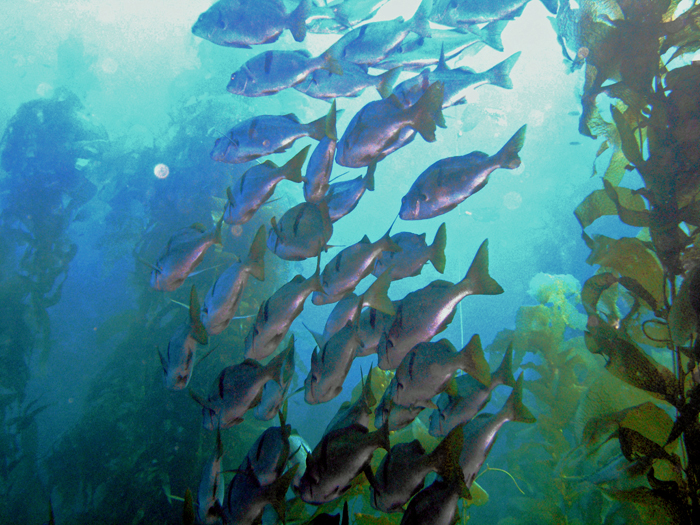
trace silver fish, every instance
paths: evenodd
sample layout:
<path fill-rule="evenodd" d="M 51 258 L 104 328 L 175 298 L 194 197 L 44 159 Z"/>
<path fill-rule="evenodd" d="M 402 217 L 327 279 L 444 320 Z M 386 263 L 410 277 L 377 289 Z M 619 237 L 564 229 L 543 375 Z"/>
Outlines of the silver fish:
<path fill-rule="evenodd" d="M 443 50 L 437 68 L 433 70 L 425 69 L 419 74 L 401 83 L 394 89 L 394 93 L 404 106 L 408 107 L 414 104 L 431 84 L 438 81 L 444 84 L 444 96 L 442 104 L 443 109 L 456 105 L 465 104 L 469 91 L 483 85 L 488 84 L 506 89 L 512 89 L 513 85 L 510 76 L 510 72 L 520 56 L 520 52 L 515 53 L 501 62 L 486 71 L 477 73 L 469 68 L 462 67 L 451 69 L 447 66 Z"/>
<path fill-rule="evenodd" d="M 380 75 L 370 75 L 367 71 L 367 67 L 341 60 L 342 75 L 334 74 L 327 70 L 321 69 L 315 71 L 302 82 L 293 88 L 311 97 L 323 100 L 328 100 L 340 97 L 357 97 L 368 87 L 375 87 L 383 99 L 391 95 L 393 87 L 401 72 L 401 67 L 394 68 Z"/>
<path fill-rule="evenodd" d="M 240 69 L 233 73 L 226 89 L 231 93 L 250 97 L 267 96 L 297 85 L 310 75 L 314 71 L 320 69 L 326 69 L 337 75 L 342 75 L 342 67 L 330 49 L 318 57 L 312 58 L 310 53 L 305 50 L 277 50 L 273 51 L 266 51 L 248 60 Z"/>
<path fill-rule="evenodd" d="M 153 289 L 165 291 L 172 291 L 178 288 L 202 260 L 207 250 L 214 244 L 222 244 L 221 231 L 222 219 L 217 222 L 215 227 L 206 230 L 204 226 L 198 223 L 178 231 L 170 238 L 164 250 L 155 263 L 151 274 L 150 285 Z"/>
<path fill-rule="evenodd" d="M 329 181 L 333 164 L 337 141 L 336 124 L 336 104 L 334 100 L 326 120 L 326 135 L 318 144 L 312 153 L 307 166 L 303 187 L 304 197 L 307 202 L 316 203 L 323 199 L 329 188 Z"/>
<path fill-rule="evenodd" d="M 179 327 L 169 341 L 165 356 L 159 351 L 160 360 L 163 368 L 165 385 L 169 390 L 183 390 L 188 384 L 193 370 L 197 344 L 207 345 L 208 339 L 206 330 L 199 318 L 199 305 L 194 284 L 191 289 L 190 298 L 189 317 L 186 323 Z"/>
<path fill-rule="evenodd" d="M 207 331 L 211 335 L 219 334 L 228 326 L 236 311 L 250 275 L 261 281 L 264 280 L 264 255 L 266 250 L 265 241 L 265 226 L 260 226 L 251 245 L 246 261 L 234 263 L 221 274 L 214 283 L 204 299 L 200 313 L 201 320 Z"/>
<path fill-rule="evenodd" d="M 288 343 L 288 347 L 292 347 L 289 351 L 282 367 L 279 380 L 269 380 L 263 387 L 259 404 L 255 407 L 254 418 L 265 421 L 269 421 L 279 413 L 290 385 L 294 376 L 295 369 L 294 341 L 293 335 Z"/>
<path fill-rule="evenodd" d="M 435 132 L 437 126 L 446 127 L 441 109 L 443 94 L 443 86 L 437 83 L 430 87 L 417 103 L 409 108 L 404 108 L 398 99 L 393 95 L 386 99 L 367 103 L 351 120 L 339 142 L 335 162 L 343 166 L 355 168 L 367 166 L 382 159 L 395 150 L 390 148 L 399 140 L 402 131 L 407 128 L 415 130 L 428 142 L 436 141 Z"/>
<path fill-rule="evenodd" d="M 448 326 L 454 317 L 457 306 L 461 300 L 470 295 L 493 295 L 504 293 L 501 287 L 488 273 L 488 241 L 483 241 L 463 280 L 455 284 L 440 280 L 434 281 L 422 289 L 410 293 L 401 300 L 394 320 L 388 331 L 383 334 L 378 345 L 379 367 L 385 370 L 395 369 L 407 353 L 418 343 L 429 341 Z"/>
<path fill-rule="evenodd" d="M 478 473 L 486 459 L 495 441 L 498 432 L 503 425 L 509 421 L 528 423 L 535 423 L 535 419 L 528 409 L 522 404 L 522 395 L 523 381 L 521 373 L 512 392 L 501 410 L 495 414 L 480 414 L 462 427 L 464 440 L 459 462 L 462 469 L 466 486 L 471 487 Z"/>
<path fill-rule="evenodd" d="M 234 186 L 227 188 L 227 201 L 224 211 L 224 220 L 227 224 L 240 225 L 247 223 L 257 211 L 273 194 L 277 185 L 284 180 L 298 183 L 302 183 L 302 174 L 301 170 L 307 155 L 310 146 L 306 146 L 286 163 L 281 168 L 269 160 L 248 169 Z"/>
<path fill-rule="evenodd" d="M 223 446 L 220 431 L 217 431 L 216 446 L 215 452 L 208 461 L 203 469 L 202 476 L 198 490 L 197 505 L 197 515 L 200 523 L 208 525 L 213 525 L 221 522 L 222 507 L 225 495 L 225 486 L 222 472 L 221 471 L 221 462 L 223 455 Z"/>
<path fill-rule="evenodd" d="M 392 381 L 397 384 L 392 399 L 396 404 L 408 407 L 434 407 L 431 399 L 446 389 L 450 381 L 458 370 L 464 371 L 485 385 L 491 383 L 491 378 L 489 368 L 484 356 L 479 336 L 475 335 L 459 353 L 446 338 L 434 343 L 430 342 L 419 343 L 406 355 L 397 369 Z"/>
<path fill-rule="evenodd" d="M 325 248 L 332 235 L 333 228 L 331 223 L 327 204 L 323 200 L 319 204 L 303 202 L 286 211 L 277 224 L 275 216 L 271 220 L 272 227 L 269 232 L 267 243 L 268 248 L 279 257 L 285 260 L 297 261 L 318 256 Z"/>
<path fill-rule="evenodd" d="M 508 141 L 499 152 L 491 156 L 479 151 L 475 151 L 463 156 L 445 158 L 438 161 L 420 174 L 402 200 L 399 216 L 404 220 L 418 220 L 430 218 L 449 212 L 470 196 L 485 187 L 492 172 L 499 168 L 514 169 L 520 166 L 521 160 L 518 154 L 524 145 L 526 126 L 522 126 Z"/>
<path fill-rule="evenodd" d="M 330 184 L 329 188 L 324 199 L 328 207 L 331 221 L 335 222 L 349 213 L 356 207 L 365 190 L 374 191 L 374 175 L 376 168 L 376 163 L 372 163 L 368 168 L 366 175 L 355 178 L 357 179 Z"/>
<path fill-rule="evenodd" d="M 285 115 L 261 115 L 242 122 L 233 127 L 222 137 L 216 140 L 214 147 L 211 152 L 211 158 L 216 161 L 234 164 L 244 163 L 268 155 L 286 151 L 297 139 L 308 136 L 316 140 L 320 140 L 325 136 L 326 116 L 309 123 L 302 124 L 294 114 Z"/>
<path fill-rule="evenodd" d="M 511 387 L 515 387 L 515 379 L 512 373 L 512 343 L 505 354 L 501 364 L 492 375 L 490 385 L 485 386 L 467 374 L 457 377 L 454 382 L 454 391 L 450 391 L 450 387 L 440 395 L 436 403 L 437 407 L 430 416 L 429 434 L 435 437 L 441 437 L 447 435 L 453 428 L 466 423 L 476 416 L 490 400 L 491 393 L 497 386 L 504 385 Z"/>
<path fill-rule="evenodd" d="M 446 226 L 443 222 L 438 229 L 432 244 L 428 246 L 425 240 L 425 233 L 419 235 L 408 232 L 402 232 L 392 236 L 393 241 L 403 249 L 399 252 L 383 252 L 376 261 L 372 274 L 379 277 L 392 265 L 390 273 L 392 281 L 419 275 L 425 263 L 429 260 L 439 273 L 444 273 L 446 262 L 445 256 L 446 238 Z"/>
<path fill-rule="evenodd" d="M 307 464 L 306 471 L 300 482 L 300 497 L 304 502 L 315 505 L 320 505 L 336 499 L 341 496 L 348 490 L 353 479 L 364 471 L 368 479 L 373 479 L 370 467 L 370 461 L 375 450 L 381 447 L 388 451 L 390 448 L 388 427 L 383 427 L 371 433 L 364 427 L 356 425 L 333 431 L 324 436 L 311 455 L 307 457 Z"/>
<path fill-rule="evenodd" d="M 358 242 L 340 251 L 324 268 L 321 274 L 321 282 L 324 292 L 314 292 L 312 299 L 313 304 L 318 305 L 327 304 L 338 301 L 353 291 L 360 281 L 371 273 L 376 260 L 383 251 L 400 251 L 401 248 L 392 241 L 390 235 L 391 226 L 384 236 L 374 243 L 370 242 L 366 235 Z"/>
<path fill-rule="evenodd" d="M 313 291 L 323 290 L 320 283 L 320 269 L 317 265 L 317 272 L 307 279 L 300 275 L 295 276 L 291 281 L 283 286 L 261 304 L 255 321 L 249 330 L 244 343 L 245 357 L 260 360 L 273 353 L 288 332 L 293 322 L 303 311 L 305 301 Z"/>
<path fill-rule="evenodd" d="M 371 383 L 372 369 L 370 369 L 367 379 L 361 378 L 361 390 L 357 400 L 352 403 L 348 401 L 341 404 L 336 414 L 324 431 L 324 435 L 328 434 L 333 431 L 348 427 L 352 425 L 359 425 L 366 428 L 369 428 L 369 418 L 372 413 L 371 409 L 377 402 L 372 390 Z"/>
<path fill-rule="evenodd" d="M 192 34 L 218 45 L 249 49 L 253 45 L 275 42 L 285 29 L 289 29 L 296 41 L 300 42 L 304 40 L 306 35 L 306 19 L 311 8 L 311 0 L 301 0 L 295 10 L 288 14 L 282 0 L 220 0 L 199 16 L 192 28 Z"/>

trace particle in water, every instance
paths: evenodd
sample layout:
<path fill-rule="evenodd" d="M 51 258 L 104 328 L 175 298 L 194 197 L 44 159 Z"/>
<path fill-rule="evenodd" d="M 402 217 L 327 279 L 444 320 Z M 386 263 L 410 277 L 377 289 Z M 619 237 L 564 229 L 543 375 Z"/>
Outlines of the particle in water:
<path fill-rule="evenodd" d="M 169 167 L 162 163 L 158 163 L 154 168 L 154 173 L 157 178 L 161 179 L 165 179 L 169 174 Z"/>
<path fill-rule="evenodd" d="M 508 192 L 503 198 L 503 202 L 505 207 L 511 210 L 514 210 L 520 207 L 522 203 L 522 198 L 520 194 L 516 192 Z"/>

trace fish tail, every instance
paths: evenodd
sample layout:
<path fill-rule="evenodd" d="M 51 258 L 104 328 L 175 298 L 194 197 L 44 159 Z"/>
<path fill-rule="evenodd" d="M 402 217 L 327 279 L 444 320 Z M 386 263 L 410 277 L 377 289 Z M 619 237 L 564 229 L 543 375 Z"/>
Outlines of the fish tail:
<path fill-rule="evenodd" d="M 285 349 L 272 359 L 266 366 L 267 371 L 272 379 L 281 385 L 281 377 L 284 366 L 291 354 L 293 361 L 294 345 L 294 336 L 292 335 Z"/>
<path fill-rule="evenodd" d="M 515 133 L 495 156 L 494 156 L 498 164 L 503 168 L 514 169 L 520 166 L 521 160 L 518 154 L 524 145 L 526 130 L 527 125 L 524 125 L 515 132 Z"/>
<path fill-rule="evenodd" d="M 375 405 L 377 401 L 372 389 L 371 384 L 371 377 L 373 368 L 370 368 L 366 381 L 362 377 L 363 384 L 361 396 L 369 412 L 371 412 L 371 407 Z"/>
<path fill-rule="evenodd" d="M 326 137 L 327 121 L 329 117 L 329 113 L 320 118 L 305 125 L 308 129 L 308 136 L 318 141 L 319 141 Z"/>
<path fill-rule="evenodd" d="M 466 372 L 475 379 L 485 386 L 491 385 L 491 376 L 489 367 L 484 355 L 482 346 L 479 335 L 475 334 L 466 345 L 459 353 L 460 369 Z"/>
<path fill-rule="evenodd" d="M 300 464 L 295 464 L 290 469 L 271 484 L 266 487 L 266 494 L 265 498 L 274 508 L 282 522 L 282 523 L 286 523 L 286 503 L 285 496 L 289 488 L 293 481 L 297 470 Z"/>
<path fill-rule="evenodd" d="M 337 116 L 336 107 L 336 102 L 334 98 L 325 121 L 325 136 L 331 140 L 336 141 L 338 140 L 337 134 L 336 123 Z"/>
<path fill-rule="evenodd" d="M 523 375 L 521 374 L 516 381 L 515 387 L 513 389 L 502 410 L 503 410 L 510 421 L 528 423 L 534 423 L 536 419 L 529 410 L 524 405 L 522 401 L 523 385 Z"/>
<path fill-rule="evenodd" d="M 402 70 L 402 66 L 398 66 L 378 76 L 378 82 L 376 88 L 382 98 L 388 98 L 392 93 L 393 87 L 399 76 Z"/>
<path fill-rule="evenodd" d="M 502 361 L 498 368 L 493 374 L 492 381 L 495 385 L 493 386 L 504 385 L 515 388 L 516 382 L 512 372 L 513 348 L 512 341 L 507 348 Z"/>
<path fill-rule="evenodd" d="M 440 273 L 444 273 L 446 262 L 445 250 L 446 246 L 446 224 L 443 222 L 438 229 L 431 247 L 431 261 L 436 270 Z"/>
<path fill-rule="evenodd" d="M 189 308 L 191 331 L 192 337 L 200 344 L 205 346 L 208 342 L 208 337 L 206 329 L 201 320 L 200 313 L 200 306 L 196 290 L 194 283 L 191 288 Z"/>
<path fill-rule="evenodd" d="M 325 69 L 336 75 L 342 75 L 343 71 L 342 66 L 336 54 L 338 52 L 336 48 L 331 47 L 322 55 L 324 62 L 322 69 Z"/>
<path fill-rule="evenodd" d="M 256 234 L 250 248 L 247 260 L 250 274 L 260 281 L 264 281 L 264 257 L 266 250 L 266 229 L 264 225 L 261 225 L 256 233 Z"/>
<path fill-rule="evenodd" d="M 508 22 L 504 20 L 499 20 L 488 23 L 487 25 L 480 29 L 476 26 L 471 26 L 469 30 L 465 30 L 460 32 L 470 32 L 475 35 L 485 44 L 498 51 L 503 51 L 504 49 L 502 38 L 502 33 Z"/>
<path fill-rule="evenodd" d="M 472 294 L 477 295 L 497 295 L 503 293 L 502 287 L 490 276 L 488 266 L 488 240 L 485 240 L 479 248 L 470 266 L 464 279 L 458 284 L 470 288 Z"/>
<path fill-rule="evenodd" d="M 367 172 L 364 178 L 365 188 L 369 191 L 374 191 L 375 187 L 375 179 L 374 175 L 376 170 L 377 163 L 376 161 L 371 163 L 368 167 Z"/>
<path fill-rule="evenodd" d="M 509 74 L 520 56 L 521 52 L 517 52 L 512 55 L 485 72 L 484 74 L 488 79 L 490 84 L 506 89 L 512 89 L 513 85 Z"/>
<path fill-rule="evenodd" d="M 433 0 L 422 0 L 412 20 L 412 31 L 422 37 L 426 38 L 430 38 L 431 34 L 429 22 L 429 16 L 432 8 Z"/>
<path fill-rule="evenodd" d="M 377 442 L 378 447 L 382 448 L 388 452 L 390 452 L 391 448 L 390 437 L 389 422 L 389 418 L 387 418 L 383 425 L 375 431 L 374 435 L 376 436 Z"/>
<path fill-rule="evenodd" d="M 222 226 L 224 218 L 224 214 L 222 214 L 221 218 L 217 221 L 214 234 L 214 244 L 218 244 L 222 246 L 223 246 L 222 235 Z"/>
<path fill-rule="evenodd" d="M 446 127 L 445 121 L 442 112 L 442 105 L 444 93 L 444 85 L 440 82 L 434 82 L 426 91 L 411 109 L 414 113 L 414 115 L 412 127 L 428 142 L 432 142 L 436 141 L 435 132 L 437 126 Z"/>
<path fill-rule="evenodd" d="M 459 459 L 463 445 L 463 425 L 459 425 L 450 431 L 447 435 L 429 455 L 429 464 L 433 466 L 438 474 L 446 480 L 454 479 L 458 476 L 463 474 L 462 470 L 459 464 Z"/>
<path fill-rule="evenodd" d="M 299 4 L 289 16 L 289 25 L 288 27 L 295 41 L 301 42 L 305 39 L 307 31 L 306 27 L 306 23 L 311 7 L 311 0 L 301 0 Z"/>
<path fill-rule="evenodd" d="M 311 290 L 316 292 L 323 293 L 323 287 L 321 283 L 320 277 L 321 269 L 321 253 L 317 257 L 317 262 L 316 269 L 314 273 L 310 278 L 311 282 Z"/>
<path fill-rule="evenodd" d="M 388 296 L 388 290 L 391 283 L 391 272 L 388 267 L 363 294 L 363 303 L 368 306 L 389 315 L 395 315 L 395 308 Z"/>
<path fill-rule="evenodd" d="M 311 145 L 307 145 L 279 169 L 280 171 L 286 179 L 296 183 L 302 183 L 302 168 Z"/>

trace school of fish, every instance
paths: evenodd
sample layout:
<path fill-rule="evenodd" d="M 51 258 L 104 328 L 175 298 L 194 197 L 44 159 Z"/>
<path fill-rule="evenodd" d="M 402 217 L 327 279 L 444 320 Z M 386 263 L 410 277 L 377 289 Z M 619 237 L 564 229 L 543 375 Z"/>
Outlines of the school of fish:
<path fill-rule="evenodd" d="M 210 247 L 222 243 L 222 223 L 243 227 L 272 196 L 277 185 L 301 184 L 298 203 L 257 231 L 247 255 L 222 271 L 200 305 L 194 285 L 190 295 L 189 314 L 160 355 L 166 389 L 186 390 L 196 363 L 197 348 L 225 330 L 234 317 L 250 277 L 264 281 L 266 251 L 286 261 L 316 259 L 316 271 L 310 276 L 297 275 L 262 303 L 245 336 L 244 361 L 223 368 L 207 394 L 189 392 L 202 409 L 204 427 L 217 433 L 216 448 L 203 470 L 196 500 L 189 497 L 190 513 L 200 524 L 260 524 L 264 508 L 270 504 L 284 522 L 290 488 L 306 504 L 319 505 L 341 498 L 360 474 L 370 482 L 370 505 L 384 513 L 403 512 L 402 524 L 449 525 L 456 520 L 459 498 L 466 498 L 502 426 L 509 421 L 531 423 L 535 419 L 522 402 L 523 377 L 514 378 L 511 347 L 496 371 L 490 372 L 477 334 L 459 351 L 446 339 L 433 341 L 453 320 L 458 304 L 469 295 L 497 295 L 504 291 L 489 273 L 488 241 L 484 239 L 461 282 L 437 280 L 394 301 L 387 296 L 392 281 L 418 275 L 428 260 L 440 274 L 445 270 L 446 227 L 443 222 L 428 245 L 425 233 L 392 232 L 394 223 L 379 240 L 365 237 L 339 250 L 330 245 L 334 222 L 351 213 L 366 191 L 373 191 L 380 161 L 419 136 L 428 143 L 436 140 L 436 128 L 446 128 L 443 110 L 466 101 L 467 90 L 485 84 L 512 89 L 509 73 L 518 60 L 519 52 L 481 73 L 464 67 L 450 68 L 446 62 L 466 49 L 488 46 L 501 51 L 500 33 L 507 22 L 520 14 L 529 0 L 423 0 L 411 20 L 370 21 L 386 0 L 300 1 L 289 11 L 282 0 L 218 0 L 192 25 L 193 34 L 216 45 L 251 49 L 249 58 L 232 73 L 226 89 L 237 97 L 259 97 L 290 89 L 331 102 L 328 113 L 306 124 L 293 115 L 260 115 L 237 123 L 212 146 L 211 159 L 237 165 L 291 149 L 304 136 L 317 142 L 292 154 L 282 167 L 268 160 L 253 164 L 229 189 L 220 221 L 208 229 L 199 223 L 175 232 L 152 267 L 151 288 L 163 291 L 174 291 L 193 273 Z M 486 185 L 493 170 L 518 168 L 526 131 L 524 124 L 492 155 L 478 151 L 439 160 L 421 173 L 408 174 L 415 179 L 408 193 L 400 199 L 400 220 L 420 220 L 445 214 Z M 336 304 L 321 333 L 312 333 L 317 344 L 303 388 L 307 405 L 326 403 L 340 394 L 354 359 L 376 359 L 355 402 L 343 404 L 313 449 L 286 422 L 286 402 L 295 371 L 295 339 L 289 327 L 308 305 Z M 262 421 L 280 418 L 280 425 L 268 428 L 256 441 L 228 484 L 224 484 L 222 431 L 241 422 L 248 412 Z M 255 46 L 275 42 L 287 29 L 298 43 L 310 32 L 337 34 L 338 40 L 316 58 L 305 50 L 253 50 Z M 443 440 L 430 454 L 419 441 L 391 445 L 391 433 L 411 424 L 423 410 L 430 410 L 430 434 Z M 342 134 L 337 133 L 336 120 L 343 97 L 354 97 L 368 87 L 380 94 L 355 114 Z M 513 389 L 503 407 L 495 414 L 480 413 L 499 385 Z M 366 175 L 350 181 L 330 182 L 333 165 L 367 169 Z M 384 392 L 373 392 L 372 376 L 394 370 Z M 361 296 L 353 292 L 370 273 L 377 278 Z M 310 523 L 339 523 L 342 517 L 319 514 Z M 375 473 L 369 463 L 379 448 L 387 452 Z M 555 14 L 557 0 L 541 0 Z M 417 73 L 395 86 L 402 72 Z M 346 500 L 341 523 L 350 524 Z M 427 488 L 424 483 L 430 472 L 438 474 Z"/>

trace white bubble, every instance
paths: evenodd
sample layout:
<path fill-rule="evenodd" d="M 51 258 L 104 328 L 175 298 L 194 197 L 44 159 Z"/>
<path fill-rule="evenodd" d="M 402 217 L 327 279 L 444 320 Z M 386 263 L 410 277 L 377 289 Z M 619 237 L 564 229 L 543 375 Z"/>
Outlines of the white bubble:
<path fill-rule="evenodd" d="M 115 74 L 118 68 L 118 63 L 113 59 L 108 57 L 102 60 L 100 66 L 103 71 L 108 74 Z"/>
<path fill-rule="evenodd" d="M 154 168 L 154 173 L 157 178 L 161 179 L 165 179 L 169 174 L 169 167 L 162 163 L 158 163 Z"/>
<path fill-rule="evenodd" d="M 50 84 L 46 83 L 42 83 L 37 86 L 36 92 L 39 96 L 44 97 L 50 97 L 53 91 L 53 88 Z"/>
<path fill-rule="evenodd" d="M 541 126 L 544 122 L 545 118 L 545 114 L 539 110 L 535 109 L 530 112 L 528 118 L 528 123 L 530 123 L 534 126 Z"/>
<path fill-rule="evenodd" d="M 514 191 L 510 192 L 503 197 L 503 203 L 505 207 L 511 210 L 514 210 L 520 207 L 522 203 L 522 198 L 520 194 Z"/>

